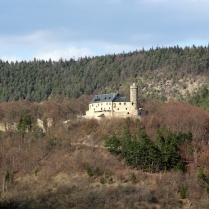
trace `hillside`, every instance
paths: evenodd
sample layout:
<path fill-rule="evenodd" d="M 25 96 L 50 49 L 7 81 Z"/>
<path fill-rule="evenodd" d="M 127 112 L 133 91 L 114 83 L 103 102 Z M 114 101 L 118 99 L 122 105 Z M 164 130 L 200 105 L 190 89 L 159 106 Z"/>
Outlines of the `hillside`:
<path fill-rule="evenodd" d="M 151 50 L 141 50 L 128 53 L 91 57 L 86 57 L 75 60 L 60 60 L 59 62 L 39 60 L 15 62 L 0 61 L 0 101 L 15 101 L 24 99 L 37 102 L 46 101 L 53 98 L 57 95 L 61 95 L 68 99 L 77 98 L 84 94 L 89 95 L 96 93 L 113 92 L 119 91 L 121 93 L 128 96 L 130 82 L 136 82 L 139 87 L 140 97 L 142 101 L 152 98 L 156 98 L 165 101 L 173 99 L 181 100 L 189 100 L 193 98 L 194 92 L 198 92 L 201 87 L 208 87 L 209 59 L 209 47 L 188 47 L 182 48 L 176 45 L 175 47 L 150 49 Z"/>
<path fill-rule="evenodd" d="M 1 206 L 7 208 L 108 208 L 187 208 L 191 206 L 195 208 L 208 208 L 209 169 L 208 158 L 209 117 L 208 112 L 186 103 L 174 102 L 163 103 L 155 100 L 142 104 L 149 113 L 142 121 L 134 119 L 105 119 L 100 121 L 92 120 L 77 121 L 75 117 L 87 103 L 88 97 L 84 96 L 76 100 L 70 101 L 50 101 L 39 104 L 24 101 L 0 104 L 0 112 L 1 122 L 8 123 L 15 122 L 19 123 L 29 114 L 32 122 L 32 129 L 24 132 L 20 125 L 17 132 L 12 130 L 0 133 L 0 170 Z M 176 155 L 175 159 L 182 163 L 186 168 L 180 167 L 174 164 L 174 167 L 159 167 L 155 170 L 144 168 L 140 170 L 140 164 L 132 164 L 126 159 L 127 155 L 115 154 L 107 146 L 108 138 L 115 137 L 122 143 L 124 135 L 130 144 L 139 145 L 142 141 L 141 134 L 146 132 L 146 139 L 154 150 L 159 144 L 169 154 L 171 150 Z M 35 123 L 37 118 L 41 119 L 52 118 L 54 123 L 44 134 Z M 183 140 L 178 144 L 169 145 L 165 142 L 175 142 L 175 135 L 180 134 L 177 138 Z M 136 152 L 127 147 L 125 154 Z M 139 161 L 129 155 L 134 163 Z M 66 124 L 62 121 L 67 119 L 71 120 Z M 163 135 L 160 139 L 162 143 L 159 143 L 159 133 Z M 190 138 L 184 137 L 191 131 Z M 162 154 L 163 159 L 167 155 Z"/>

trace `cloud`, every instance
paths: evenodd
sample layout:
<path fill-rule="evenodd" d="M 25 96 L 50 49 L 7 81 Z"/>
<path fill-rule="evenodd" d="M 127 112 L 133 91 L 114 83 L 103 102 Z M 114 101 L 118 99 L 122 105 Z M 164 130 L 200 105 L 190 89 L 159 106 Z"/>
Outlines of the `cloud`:
<path fill-rule="evenodd" d="M 1 26 L 0 31 L 0 58 L 9 59 L 28 60 L 36 57 L 39 59 L 58 59 L 61 57 L 68 59 L 72 57 L 77 58 L 83 56 L 101 55 L 111 53 L 119 53 L 137 49 L 161 46 L 193 44 L 207 43 L 209 39 L 209 29 L 207 25 L 209 21 L 209 0 L 178 0 L 174 1 L 166 0 L 132 0 L 128 1 L 120 0 L 106 0 L 102 1 L 90 0 L 62 0 L 58 3 L 54 0 L 49 3 L 45 1 L 37 0 L 36 2 L 23 0 L 15 1 L 11 7 L 12 0 L 0 2 L 1 8 L 9 8 L 6 10 L 2 10 L 0 21 Z"/>
<path fill-rule="evenodd" d="M 65 48 L 52 50 L 52 51 L 39 52 L 34 56 L 38 59 L 48 60 L 50 59 L 56 61 L 58 61 L 60 58 L 68 60 L 71 58 L 77 59 L 81 57 L 90 56 L 94 55 L 94 53 L 88 49 L 84 48 L 68 47 Z"/>
<path fill-rule="evenodd" d="M 71 41 L 66 38 L 60 38 L 60 35 L 53 32 L 54 31 L 37 31 L 33 33 L 20 36 L 0 36 L 0 45 L 2 46 L 0 52 L 0 59 L 11 61 L 32 60 L 35 58 L 40 59 L 47 60 L 51 59 L 55 61 L 59 60 L 61 58 L 68 60 L 71 58 L 77 59 L 80 57 L 101 55 L 105 54 L 114 53 L 120 53 L 124 51 L 128 51 L 137 49 L 135 45 L 123 44 L 124 43 L 118 44 L 110 41 L 96 40 L 88 39 L 80 42 L 73 40 Z"/>
<path fill-rule="evenodd" d="M 0 36 L 0 46 L 2 46 L 0 50 L 0 59 L 9 61 L 32 60 L 35 58 L 40 59 L 49 60 L 50 58 L 55 61 L 59 60 L 60 58 L 67 59 L 74 58 L 76 59 L 80 57 L 88 56 L 92 56 L 96 54 L 90 49 L 89 45 L 87 45 L 89 48 L 82 46 L 82 43 L 78 43 L 73 41 L 71 41 L 64 39 L 59 39 L 60 37 L 52 31 L 37 31 L 33 33 L 21 36 Z"/>
<path fill-rule="evenodd" d="M 77 59 L 80 57 L 101 55 L 126 52 L 137 50 L 139 50 L 143 48 L 148 49 L 152 47 L 160 46 L 168 46 L 177 45 L 182 46 L 191 45 L 197 43 L 203 45 L 208 45 L 208 36 L 201 33 L 197 35 L 191 35 L 186 38 L 182 38 L 178 33 L 173 33 L 169 38 L 169 31 L 167 35 L 165 32 L 160 33 L 156 31 L 152 31 L 133 33 L 128 36 L 126 41 L 120 41 L 116 42 L 110 39 L 102 39 L 86 38 L 77 40 L 72 38 L 68 39 L 69 36 L 75 36 L 76 32 L 70 31 L 63 29 L 59 29 L 59 32 L 51 31 L 48 30 L 44 31 L 37 31 L 33 33 L 29 34 L 14 36 L 0 36 L 0 59 L 10 61 L 33 60 L 34 58 L 47 60 L 51 59 L 55 61 L 59 60 L 61 58 L 68 60 L 72 58 Z"/>
<path fill-rule="evenodd" d="M 4 56 L 0 57 L 1 60 L 11 62 L 21 61 L 25 60 L 24 57 L 12 56 L 13 55 L 10 56 L 9 54 L 8 56 Z"/>
<path fill-rule="evenodd" d="M 15 47 L 15 46 L 19 47 L 22 46 L 22 47 L 30 45 L 31 46 L 42 45 L 45 40 L 49 37 L 50 37 L 50 32 L 48 31 L 37 31 L 35 32 L 30 34 L 20 35 L 4 35 L 0 36 L 0 44 L 2 45 L 6 45 L 10 47 Z"/>

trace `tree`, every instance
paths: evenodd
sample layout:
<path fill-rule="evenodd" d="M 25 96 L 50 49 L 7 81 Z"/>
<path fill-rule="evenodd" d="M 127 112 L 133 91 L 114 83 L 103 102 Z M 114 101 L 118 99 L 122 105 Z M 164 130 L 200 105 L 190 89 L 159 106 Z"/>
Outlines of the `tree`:
<path fill-rule="evenodd" d="M 30 115 L 26 115 L 24 118 L 20 118 L 20 119 L 17 126 L 18 132 L 20 132 L 22 135 L 24 139 L 24 136 L 28 130 L 30 132 L 32 128 L 32 120 Z"/>
<path fill-rule="evenodd" d="M 116 155 L 120 153 L 121 152 L 120 147 L 121 149 L 121 143 L 119 139 L 117 137 L 115 133 L 114 134 L 105 140 L 105 146 L 109 152 L 110 151 L 112 154 L 116 154 Z"/>

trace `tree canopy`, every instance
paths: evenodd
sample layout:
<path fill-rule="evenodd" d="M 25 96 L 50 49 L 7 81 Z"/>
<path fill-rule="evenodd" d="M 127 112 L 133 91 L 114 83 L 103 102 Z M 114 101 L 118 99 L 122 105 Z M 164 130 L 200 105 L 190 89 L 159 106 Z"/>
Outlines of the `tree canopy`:
<path fill-rule="evenodd" d="M 141 90 L 145 88 L 149 88 L 145 82 L 148 77 L 153 76 L 154 80 L 162 78 L 162 74 L 157 76 L 151 72 L 159 69 L 164 71 L 165 79 L 172 79 L 174 82 L 189 74 L 194 76 L 202 74 L 208 76 L 209 68 L 209 46 L 205 47 L 188 47 L 182 48 L 178 46 L 172 47 L 165 47 L 146 50 L 137 50 L 133 52 L 101 56 L 80 58 L 77 60 L 72 59 L 68 60 L 62 60 L 61 58 L 59 62 L 39 60 L 16 62 L 0 61 L 0 101 L 15 101 L 23 99 L 36 102 L 45 101 L 59 94 L 69 99 L 78 97 L 84 94 L 88 95 L 97 92 L 103 92 L 120 91 L 125 94 L 127 93 L 126 82 L 130 84 L 130 81 L 138 81 L 138 85 Z M 138 80 L 139 77 L 143 77 L 143 82 Z M 166 99 L 162 93 L 161 100 Z M 152 97 L 155 97 L 155 92 L 153 92 Z"/>

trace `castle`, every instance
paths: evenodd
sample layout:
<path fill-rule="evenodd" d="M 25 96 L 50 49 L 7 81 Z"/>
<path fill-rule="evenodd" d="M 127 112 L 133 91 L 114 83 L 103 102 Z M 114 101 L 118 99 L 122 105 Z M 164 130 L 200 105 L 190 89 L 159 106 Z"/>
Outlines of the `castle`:
<path fill-rule="evenodd" d="M 145 111 L 141 108 L 138 109 L 138 88 L 134 82 L 130 87 L 130 100 L 125 97 L 120 97 L 119 93 L 115 93 L 105 94 L 95 95 L 89 104 L 89 109 L 90 110 L 86 111 L 86 115 L 85 118 L 94 118 L 99 119 L 103 117 L 138 117 L 138 116 L 146 114 L 146 111 Z"/>

